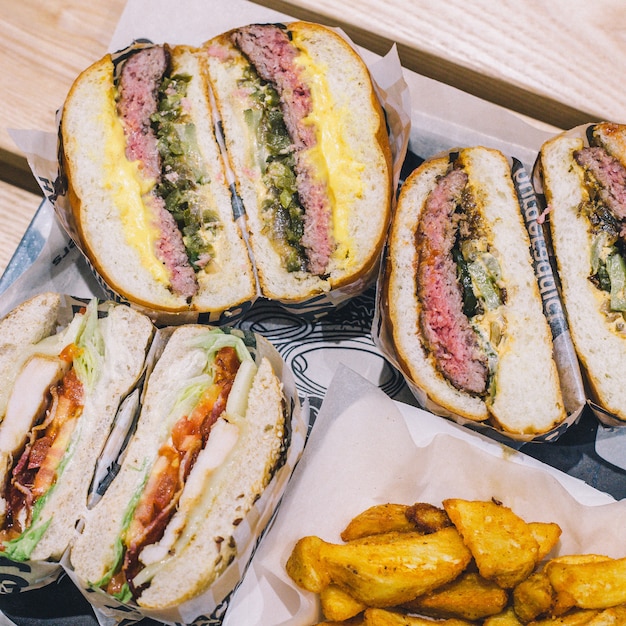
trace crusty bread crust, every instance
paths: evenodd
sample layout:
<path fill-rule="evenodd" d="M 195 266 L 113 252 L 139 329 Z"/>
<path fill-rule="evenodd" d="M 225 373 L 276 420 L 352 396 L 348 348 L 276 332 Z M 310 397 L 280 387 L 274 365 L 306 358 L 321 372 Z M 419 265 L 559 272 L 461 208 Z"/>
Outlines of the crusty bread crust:
<path fill-rule="evenodd" d="M 529 252 L 529 237 L 523 222 L 510 174 L 509 164 L 503 155 L 494 150 L 478 147 L 460 150 L 459 162 L 469 177 L 468 185 L 489 229 L 489 235 L 493 254 L 498 259 L 507 295 L 502 311 L 504 318 L 504 338 L 499 345 L 494 397 L 486 400 L 461 392 L 444 379 L 422 344 L 415 281 L 417 258 L 415 247 L 415 233 L 424 203 L 437 178 L 447 171 L 448 159 L 442 158 L 424 163 L 408 178 L 403 187 L 391 228 L 387 265 L 387 276 L 384 294 L 394 343 L 400 362 L 410 378 L 436 405 L 463 418 L 479 421 L 490 419 L 497 428 L 507 432 L 519 434 L 539 434 L 549 431 L 566 417 L 561 394 L 557 368 L 553 359 L 551 334 L 544 315 Z"/>
<path fill-rule="evenodd" d="M 585 187 L 583 170 L 574 160 L 572 151 L 582 148 L 584 144 L 582 137 L 571 135 L 558 135 L 544 144 L 541 150 L 541 164 L 544 189 L 550 210 L 549 217 L 551 234 L 569 327 L 576 351 L 585 374 L 591 399 L 620 419 L 626 420 L 626 387 L 623 382 L 622 370 L 626 359 L 626 334 L 616 331 L 614 322 L 610 322 L 604 311 L 608 311 L 609 294 L 594 287 L 589 280 L 592 242 L 588 219 L 578 209 L 580 203 L 588 199 Z M 626 166 L 626 127 L 621 127 L 614 134 L 608 149 Z"/>
<path fill-rule="evenodd" d="M 345 112 L 348 116 L 338 141 L 344 143 L 362 169 L 360 176 L 363 193 L 354 195 L 346 209 L 352 258 L 348 264 L 336 254 L 332 259 L 327 278 L 303 272 L 288 272 L 283 266 L 282 259 L 267 237 L 260 206 L 265 192 L 261 182 L 261 169 L 251 157 L 253 140 L 250 136 L 243 111 L 249 107 L 237 84 L 248 64 L 244 57 L 230 42 L 230 33 L 225 33 L 205 43 L 209 76 L 223 124 L 230 163 L 236 175 L 236 184 L 246 212 L 250 238 L 263 296 L 288 302 L 297 302 L 318 294 L 370 279 L 380 257 L 390 213 L 392 176 L 391 153 L 383 112 L 374 90 L 367 68 L 362 60 L 342 37 L 326 27 L 306 22 L 294 22 L 286 26 L 294 35 L 294 42 L 308 53 L 315 63 L 325 67 L 325 77 L 332 97 L 334 113 Z"/>

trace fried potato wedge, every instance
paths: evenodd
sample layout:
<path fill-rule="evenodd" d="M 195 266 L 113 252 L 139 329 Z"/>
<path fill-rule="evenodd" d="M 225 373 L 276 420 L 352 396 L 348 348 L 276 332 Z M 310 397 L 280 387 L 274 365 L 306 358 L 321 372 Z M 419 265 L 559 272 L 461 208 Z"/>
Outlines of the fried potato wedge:
<path fill-rule="evenodd" d="M 545 571 L 558 597 L 563 596 L 574 603 L 575 607 L 590 609 L 601 609 L 613 607 L 626 602 L 626 558 L 619 559 L 594 560 L 586 562 L 566 562 L 554 559 L 546 564 Z"/>
<path fill-rule="evenodd" d="M 503 588 L 512 588 L 530 575 L 538 562 L 539 545 L 527 523 L 509 508 L 491 501 L 471 501 L 460 499 L 448 499 L 443 502 L 445 509 L 473 556 L 479 571 L 483 577 L 494 581 Z"/>
<path fill-rule="evenodd" d="M 500 613 L 505 607 L 508 601 L 508 593 L 494 582 L 485 579 L 476 572 L 465 572 L 455 580 L 424 595 L 402 606 L 410 611 L 437 618 L 459 618 L 469 620 L 475 620 Z"/>
<path fill-rule="evenodd" d="M 537 557 L 538 561 L 542 561 L 554 549 L 558 542 L 562 533 L 562 529 L 558 524 L 551 522 L 529 522 L 528 525 L 532 535 L 538 543 L 538 553 Z"/>
<path fill-rule="evenodd" d="M 503 611 L 496 615 L 488 617 L 483 621 L 483 626 L 523 626 L 523 623 L 519 619 L 514 611 L 513 607 L 508 607 Z"/>
<path fill-rule="evenodd" d="M 365 610 L 363 626 L 435 626 L 472 626 L 472 622 L 456 619 L 450 619 L 434 622 L 429 619 L 417 616 L 406 615 L 399 612 L 375 608 Z"/>
<path fill-rule="evenodd" d="M 407 505 L 388 503 L 387 504 L 375 505 L 364 511 L 352 519 L 341 534 L 341 539 L 346 542 L 365 537 L 394 531 L 403 532 L 416 531 L 415 525 L 408 519 L 406 514 L 410 507 Z"/>
<path fill-rule="evenodd" d="M 626 606 L 619 606 L 606 609 L 607 610 L 602 611 L 588 622 L 588 626 L 621 626 L 626 623 Z"/>
<path fill-rule="evenodd" d="M 455 528 L 450 527 L 429 535 L 422 535 L 418 533 L 397 533 L 387 542 L 362 543 L 358 541 L 340 545 L 322 542 L 319 551 L 319 557 L 329 581 L 340 586 L 357 600 L 371 607 L 388 607 L 406 602 L 456 578 L 465 568 L 471 560 L 471 555 Z"/>
<path fill-rule="evenodd" d="M 406 516 L 419 532 L 426 534 L 431 533 L 453 525 L 447 513 L 441 508 L 428 503 L 418 502 L 409 507 L 406 512 Z"/>
<path fill-rule="evenodd" d="M 286 570 L 288 574 L 298 586 L 308 591 L 319 593 L 330 584 L 330 579 L 320 557 L 320 551 L 323 541 L 319 538 L 315 536 L 307 536 L 300 539 L 295 545 L 286 563 Z"/>
<path fill-rule="evenodd" d="M 336 621 L 345 621 L 363 612 L 368 607 L 354 598 L 341 588 L 334 584 L 330 584 L 320 592 L 320 601 L 323 615 L 326 619 Z"/>
<path fill-rule="evenodd" d="M 553 606 L 555 597 L 553 589 L 547 576 L 544 572 L 537 572 L 532 574 L 525 580 L 518 584 L 513 591 L 513 606 L 516 614 L 522 622 L 526 623 L 541 616 L 549 614 Z"/>
<path fill-rule="evenodd" d="M 529 622 L 528 626 L 587 626 L 599 613 L 598 611 L 590 610 L 579 610 L 560 617 L 550 617 L 530 622 Z"/>

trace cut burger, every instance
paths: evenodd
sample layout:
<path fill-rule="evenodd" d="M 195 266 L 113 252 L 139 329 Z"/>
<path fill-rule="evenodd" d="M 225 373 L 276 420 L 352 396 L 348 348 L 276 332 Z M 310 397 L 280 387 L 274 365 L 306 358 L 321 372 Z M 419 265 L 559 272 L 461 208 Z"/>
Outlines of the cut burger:
<path fill-rule="evenodd" d="M 435 412 L 477 422 L 487 422 L 503 432 L 530 437 L 550 431 L 566 418 L 550 328 L 544 313 L 530 254 L 528 233 L 524 224 L 507 159 L 499 151 L 478 147 L 462 149 L 450 155 L 426 161 L 408 177 L 402 188 L 391 229 L 381 296 L 382 317 L 389 328 L 393 355 L 418 396 Z"/>

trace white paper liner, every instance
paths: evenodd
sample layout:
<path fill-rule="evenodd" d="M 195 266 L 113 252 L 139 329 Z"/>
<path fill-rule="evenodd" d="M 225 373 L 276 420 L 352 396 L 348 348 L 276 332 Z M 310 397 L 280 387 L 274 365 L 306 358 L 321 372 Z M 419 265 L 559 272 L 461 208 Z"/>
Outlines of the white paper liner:
<path fill-rule="evenodd" d="M 260 335 L 256 335 L 256 347 L 250 349 L 257 361 L 264 357 L 268 358 L 276 374 L 281 380 L 286 401 L 287 420 L 289 435 L 289 444 L 284 461 L 250 511 L 234 531 L 233 536 L 237 546 L 237 557 L 207 591 L 172 609 L 160 611 L 142 609 L 133 603 L 125 604 L 118 602 L 101 591 L 90 588 L 89 584 L 77 577 L 67 557 L 62 560 L 64 570 L 91 604 L 101 626 L 109 626 L 122 623 L 127 624 L 149 617 L 167 624 L 191 624 L 195 622 L 202 624 L 211 619 L 219 619 L 227 608 L 230 594 L 243 576 L 250 559 L 265 529 L 276 509 L 304 447 L 309 423 L 308 402 L 300 403 L 293 375 L 271 343 Z"/>
<path fill-rule="evenodd" d="M 303 536 L 316 535 L 327 541 L 340 543 L 340 533 L 352 517 L 372 505 L 390 502 L 410 504 L 423 500 L 439 506 L 443 498 L 487 499 L 496 498 L 528 521 L 558 522 L 564 532 L 555 553 L 595 552 L 615 557 L 626 556 L 626 549 L 614 539 L 622 535 L 626 518 L 626 502 L 616 502 L 582 482 L 473 432 L 417 408 L 394 402 L 373 385 L 348 368 L 340 367 L 332 381 L 301 460 L 295 471 L 272 528 L 257 551 L 243 582 L 236 592 L 223 622 L 225 626 L 267 626 L 302 626 L 314 623 L 322 618 L 316 595 L 299 589 L 285 573 L 285 563 L 296 541 Z"/>

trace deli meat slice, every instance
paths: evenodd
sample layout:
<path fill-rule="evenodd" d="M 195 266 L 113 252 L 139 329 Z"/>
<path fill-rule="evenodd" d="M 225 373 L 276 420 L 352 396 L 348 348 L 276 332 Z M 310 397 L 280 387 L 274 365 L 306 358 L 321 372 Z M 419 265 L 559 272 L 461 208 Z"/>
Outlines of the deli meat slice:
<path fill-rule="evenodd" d="M 461 195 L 467 183 L 468 177 L 462 170 L 454 169 L 442 177 L 427 198 L 416 236 L 419 253 L 417 273 L 418 298 L 421 303 L 420 322 L 427 346 L 443 375 L 457 388 L 475 394 L 482 394 L 486 392 L 488 373 L 487 358 L 480 348 L 477 337 L 463 311 L 462 289 L 457 276 L 457 270 L 452 255 L 457 229 L 456 207 L 461 201 Z"/>

